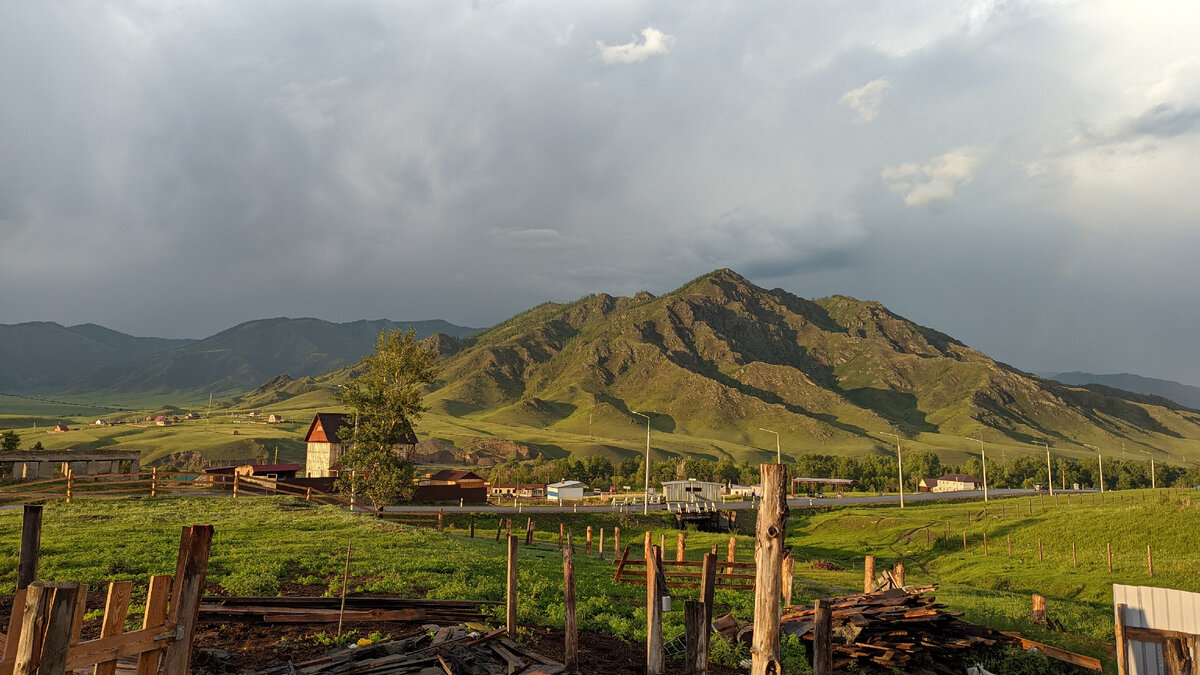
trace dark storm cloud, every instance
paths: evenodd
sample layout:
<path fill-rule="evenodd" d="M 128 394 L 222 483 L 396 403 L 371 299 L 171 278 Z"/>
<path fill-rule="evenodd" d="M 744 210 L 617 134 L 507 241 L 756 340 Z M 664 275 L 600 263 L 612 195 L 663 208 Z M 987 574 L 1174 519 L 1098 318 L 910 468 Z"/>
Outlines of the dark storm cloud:
<path fill-rule="evenodd" d="M 1197 327 L 1181 319 L 1143 336 L 1154 311 L 1196 304 L 1177 243 L 1200 204 L 1162 176 L 1194 175 L 1200 89 L 1190 50 L 1196 28 L 1169 7 L 1131 12 L 1117 5 L 967 2 L 653 3 L 648 4 L 296 2 L 283 6 L 220 1 L 202 5 L 59 2 L 8 5 L 0 17 L 0 321 L 92 321 L 138 334 L 201 336 L 259 316 L 432 318 L 482 326 L 548 299 L 565 301 L 590 292 L 664 292 L 716 267 L 732 267 L 758 282 L 810 296 L 841 292 L 879 300 L 1016 364 L 1046 370 L 1126 370 L 1200 380 L 1193 338 Z M 1109 151 L 1119 137 L 1148 140 L 1132 161 Z M 1110 141 L 1079 143 L 1081 126 Z M 1140 340 L 1156 348 L 1132 354 L 1123 345 Z M 1113 329 L 1101 316 L 1130 318 Z"/>

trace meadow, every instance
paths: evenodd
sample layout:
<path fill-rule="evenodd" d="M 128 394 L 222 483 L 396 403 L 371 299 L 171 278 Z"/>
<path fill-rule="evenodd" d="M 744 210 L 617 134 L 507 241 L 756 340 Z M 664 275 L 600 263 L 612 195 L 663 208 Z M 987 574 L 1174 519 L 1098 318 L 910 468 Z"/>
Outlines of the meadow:
<path fill-rule="evenodd" d="M 863 555 L 877 555 L 879 570 L 904 561 L 909 584 L 937 583 L 937 599 L 968 619 L 1112 662 L 1103 645 L 1113 643 L 1111 583 L 1150 585 L 1200 591 L 1200 580 L 1194 574 L 1200 555 L 1192 537 L 1200 528 L 1195 492 L 1158 490 L 1078 496 L 1011 499 L 920 504 L 793 509 L 788 528 L 798 579 L 853 590 L 862 589 Z M 351 592 L 442 598 L 504 599 L 504 546 L 495 540 L 497 516 L 476 516 L 476 539 L 467 538 L 468 515 L 446 516 L 447 532 L 384 521 L 287 498 L 238 499 L 163 497 L 154 499 L 86 500 L 46 505 L 41 576 L 46 579 L 83 581 L 97 587 L 112 579 L 144 580 L 150 575 L 172 572 L 180 526 L 211 522 L 217 529 L 208 578 L 226 593 L 240 595 L 337 593 L 347 544 L 352 543 Z M 644 639 L 644 588 L 612 582 L 612 527 L 621 526 L 623 543 L 639 550 L 644 530 L 665 538 L 671 556 L 677 530 L 662 516 L 602 514 L 539 514 L 533 508 L 514 520 L 514 530 L 523 534 L 524 519 L 532 512 L 538 541 L 556 544 L 560 521 L 572 532 L 581 550 L 586 526 L 606 530 L 607 559 L 580 554 L 576 558 L 581 629 L 602 631 L 630 641 Z M 561 555 L 551 547 L 521 547 L 519 619 L 522 624 L 562 626 Z M 0 592 L 12 593 L 20 512 L 5 511 L 0 522 Z M 743 621 L 753 613 L 751 593 L 721 590 L 717 596 L 717 613 L 730 612 Z M 695 560 L 715 544 L 724 557 L 729 535 L 687 531 L 687 556 Z M 1046 595 L 1051 616 L 1063 625 L 1062 633 L 1029 621 L 1032 593 Z M 681 600 L 695 591 L 676 591 L 675 611 L 666 612 L 664 630 L 668 641 L 683 634 Z M 753 553 L 752 518 L 742 518 L 738 559 L 749 560 Z M 798 584 L 794 602 L 804 602 L 827 592 Z M 1148 576 L 1146 545 L 1154 551 L 1154 576 Z M 1113 545 L 1113 573 L 1108 573 L 1105 544 Z M 1079 567 L 1073 567 L 1070 544 L 1075 543 Z M 1038 538 L 1042 541 L 1043 561 L 1037 559 Z"/>

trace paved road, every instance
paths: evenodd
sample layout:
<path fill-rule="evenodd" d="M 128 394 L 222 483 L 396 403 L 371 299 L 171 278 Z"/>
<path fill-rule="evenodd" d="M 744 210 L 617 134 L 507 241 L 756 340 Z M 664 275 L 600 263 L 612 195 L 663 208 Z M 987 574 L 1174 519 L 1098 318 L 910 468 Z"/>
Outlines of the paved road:
<path fill-rule="evenodd" d="M 384 507 L 384 511 L 412 513 L 437 513 L 440 509 L 447 513 L 590 513 L 615 513 L 621 508 L 630 513 L 642 512 L 643 505 L 639 502 L 624 507 L 604 506 L 557 506 L 523 505 L 519 507 L 470 505 L 462 506 L 400 506 Z M 806 498 L 788 499 L 788 505 L 792 508 L 800 508 L 863 504 L 899 504 L 899 495 L 812 499 Z M 934 501 L 983 499 L 983 491 L 962 491 L 950 493 L 917 493 L 905 495 L 905 503 Z M 990 489 L 989 498 L 1038 495 L 1044 493 L 1023 489 Z M 719 505 L 721 509 L 736 510 L 753 509 L 757 505 L 750 502 L 732 502 Z M 665 504 L 650 504 L 650 512 L 667 511 Z M 1089 491 L 1059 490 L 1054 493 L 1073 493 Z"/>

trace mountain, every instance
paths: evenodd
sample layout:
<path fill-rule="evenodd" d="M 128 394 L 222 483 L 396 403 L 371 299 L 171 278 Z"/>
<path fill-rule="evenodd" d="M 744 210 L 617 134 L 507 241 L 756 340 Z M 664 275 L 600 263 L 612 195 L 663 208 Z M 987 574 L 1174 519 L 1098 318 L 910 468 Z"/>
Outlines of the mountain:
<path fill-rule="evenodd" d="M 193 340 L 132 336 L 94 324 L 84 324 L 68 327 L 52 322 L 30 322 L 12 325 L 0 324 L 0 391 L 13 392 L 27 392 L 47 382 L 67 380 L 102 367 L 132 362 L 149 357 L 157 353 L 189 345 Z"/>
<path fill-rule="evenodd" d="M 727 268 L 705 275 L 662 297 L 593 295 L 568 304 L 546 303 L 458 343 L 438 347 L 446 356 L 444 373 L 426 399 L 433 412 L 501 424 L 584 434 L 628 436 L 631 424 L 645 424 L 633 411 L 651 411 L 655 430 L 755 446 L 765 442 L 759 427 L 778 431 L 790 447 L 811 450 L 880 444 L 890 432 L 909 438 L 972 437 L 982 434 L 995 440 L 1091 443 L 1170 444 L 1200 437 L 1200 414 L 1066 386 L 1005 365 L 947 335 L 904 319 L 879 303 L 841 296 L 807 300 L 780 289 L 764 290 Z"/>
<path fill-rule="evenodd" d="M 129 394 L 133 393 L 240 394 L 282 373 L 294 378 L 316 375 L 356 362 L 374 349 L 374 342 L 382 330 L 412 327 L 422 337 L 438 332 L 467 335 L 477 330 L 439 320 L 408 322 L 382 320 L 335 323 L 309 318 L 274 318 L 247 322 L 200 340 L 134 360 L 130 359 L 93 369 L 64 382 L 43 385 L 41 390 L 67 394 L 94 393 Z"/>
<path fill-rule="evenodd" d="M 1128 373 L 1110 374 L 1099 374 L 1074 371 L 1047 375 L 1046 377 L 1069 385 L 1082 386 L 1094 385 L 1152 396 L 1160 396 L 1192 409 L 1200 410 L 1200 387 L 1191 386 L 1179 382 L 1146 377 Z"/>

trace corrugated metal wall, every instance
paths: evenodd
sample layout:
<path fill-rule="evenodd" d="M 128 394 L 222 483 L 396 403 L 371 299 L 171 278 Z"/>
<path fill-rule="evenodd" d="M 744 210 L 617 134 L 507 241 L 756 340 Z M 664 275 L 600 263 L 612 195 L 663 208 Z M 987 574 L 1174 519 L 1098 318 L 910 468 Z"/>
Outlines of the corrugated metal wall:
<path fill-rule="evenodd" d="M 1113 584 L 1114 605 L 1125 604 L 1124 622 L 1126 626 L 1178 631 L 1200 635 L 1200 593 L 1160 588 Z M 1158 643 L 1135 641 L 1127 641 L 1127 672 L 1133 675 L 1152 675 L 1165 674 L 1162 649 Z"/>

